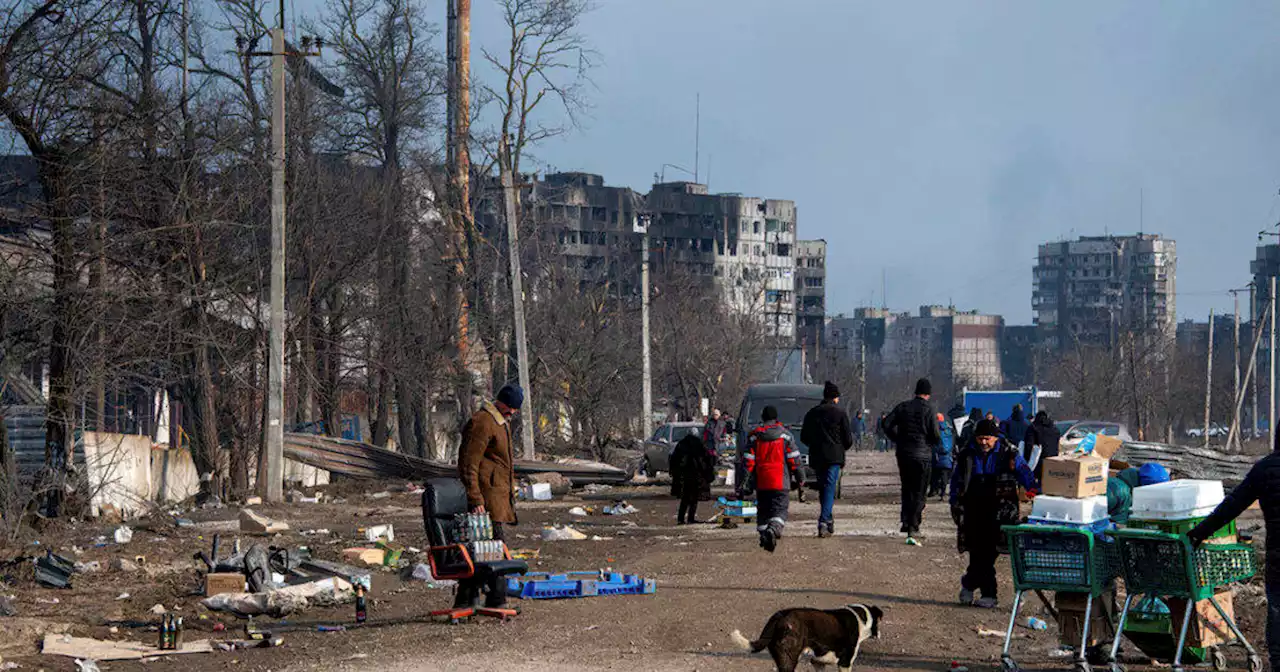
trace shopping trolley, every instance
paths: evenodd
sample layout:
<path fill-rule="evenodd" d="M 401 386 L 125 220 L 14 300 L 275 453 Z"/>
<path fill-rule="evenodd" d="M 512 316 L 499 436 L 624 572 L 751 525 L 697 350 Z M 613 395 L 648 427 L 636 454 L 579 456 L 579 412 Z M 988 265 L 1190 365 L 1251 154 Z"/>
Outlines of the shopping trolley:
<path fill-rule="evenodd" d="M 1119 550 L 1112 539 L 1088 529 L 1069 526 L 1037 525 L 1004 526 L 1008 538 L 1014 586 L 1016 591 L 1001 656 L 1003 669 L 1007 672 L 1015 672 L 1019 669 L 1010 652 L 1013 634 L 1022 598 L 1027 591 L 1035 591 L 1057 619 L 1058 614 L 1048 603 L 1042 591 L 1086 594 L 1086 598 L 1081 645 L 1076 649 L 1075 668 L 1076 672 L 1090 672 L 1086 651 L 1094 603 L 1097 598 L 1109 595 L 1120 572 Z M 1110 611 L 1105 611 L 1110 622 Z"/>
<path fill-rule="evenodd" d="M 1189 627 L 1198 601 L 1208 599 L 1248 654 L 1248 669 L 1252 672 L 1262 671 L 1262 661 L 1256 651 L 1215 598 L 1216 588 L 1249 579 L 1257 572 L 1253 548 L 1239 544 L 1206 544 L 1195 550 L 1186 536 L 1139 529 L 1125 529 L 1117 532 L 1127 596 L 1120 619 L 1122 632 L 1136 597 L 1184 598 L 1186 606 L 1173 655 L 1172 665 L 1174 672 L 1181 672 Z M 1215 669 L 1225 669 L 1225 656 L 1216 648 L 1208 653 Z M 1116 660 L 1120 636 L 1111 647 L 1112 672 L 1123 672 L 1123 668 Z M 1165 643 L 1172 643 L 1172 632 Z"/>

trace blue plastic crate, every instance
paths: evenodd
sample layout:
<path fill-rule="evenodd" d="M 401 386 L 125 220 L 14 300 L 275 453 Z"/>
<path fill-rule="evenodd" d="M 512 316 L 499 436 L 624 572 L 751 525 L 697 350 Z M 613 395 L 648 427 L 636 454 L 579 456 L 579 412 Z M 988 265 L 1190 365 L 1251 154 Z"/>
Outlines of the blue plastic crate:
<path fill-rule="evenodd" d="M 1027 525 L 1066 527 L 1092 532 L 1096 535 L 1106 535 L 1115 530 L 1117 526 L 1109 519 L 1104 519 L 1096 521 L 1092 523 L 1072 523 L 1066 522 L 1032 518 L 1028 518 Z"/>
<path fill-rule="evenodd" d="M 598 596 L 652 594 L 656 592 L 656 582 L 652 579 L 612 572 L 570 572 L 561 574 L 537 573 L 507 579 L 506 588 L 508 596 L 524 599 L 563 599 Z"/>
<path fill-rule="evenodd" d="M 755 501 L 739 500 L 730 500 L 724 497 L 719 497 L 717 503 L 723 508 L 723 515 L 730 517 L 743 518 L 751 518 L 757 516 L 757 507 Z"/>

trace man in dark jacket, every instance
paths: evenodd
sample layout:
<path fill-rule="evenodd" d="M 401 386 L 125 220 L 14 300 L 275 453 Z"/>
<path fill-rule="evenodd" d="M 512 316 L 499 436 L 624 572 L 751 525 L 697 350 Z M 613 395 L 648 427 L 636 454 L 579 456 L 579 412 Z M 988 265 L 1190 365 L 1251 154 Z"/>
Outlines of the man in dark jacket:
<path fill-rule="evenodd" d="M 834 383 L 827 381 L 824 385 L 823 402 L 809 410 L 806 414 L 802 425 L 801 440 L 809 449 L 809 464 L 815 473 L 819 486 L 821 508 L 818 523 L 818 536 L 824 538 L 833 535 L 833 506 L 842 468 L 845 464 L 845 453 L 854 443 L 847 414 L 839 406 L 840 392 Z"/>
<path fill-rule="evenodd" d="M 1015 404 L 1013 408 L 1010 416 L 1005 422 L 1001 423 L 1001 431 L 1011 444 L 1017 445 L 1023 441 L 1026 433 L 1030 426 L 1021 404 Z"/>
<path fill-rule="evenodd" d="M 957 455 L 972 445 L 977 424 L 983 419 L 983 413 L 982 409 L 974 407 L 970 413 L 967 420 L 959 434 L 955 447 L 955 452 Z"/>
<path fill-rule="evenodd" d="M 1004 539 L 1001 530 L 1001 525 L 1016 524 L 1020 518 L 1018 485 L 1030 490 L 1036 487 L 1034 476 L 1015 447 L 1000 437 L 997 424 L 993 421 L 984 419 L 976 425 L 974 444 L 962 452 L 957 460 L 951 484 L 951 513 L 957 527 L 957 550 L 969 554 L 969 566 L 961 580 L 960 603 L 988 608 L 997 607 L 997 575 L 995 567 Z M 981 592 L 982 598 L 974 602 L 975 591 Z"/>
<path fill-rule="evenodd" d="M 706 449 L 702 440 L 694 434 L 687 434 L 676 446 L 671 456 L 670 472 L 672 479 L 672 495 L 680 499 L 677 521 L 678 525 L 692 524 L 697 522 L 696 516 L 698 501 L 710 501 L 715 463 L 714 457 Z"/>
<path fill-rule="evenodd" d="M 1042 410 L 1036 414 L 1033 421 L 1023 437 L 1024 455 L 1029 460 L 1034 446 L 1041 446 L 1040 458 L 1035 467 L 1036 476 L 1038 480 L 1042 477 L 1044 461 L 1048 458 L 1055 457 L 1059 454 L 1059 446 L 1061 434 L 1047 412 Z"/>
<path fill-rule="evenodd" d="M 1280 672 L 1280 449 L 1256 462 L 1239 487 L 1238 485 L 1208 517 L 1188 534 L 1189 540 L 1197 546 L 1211 535 L 1241 514 L 1256 501 L 1260 502 L 1265 522 L 1267 546 L 1265 562 L 1266 572 L 1265 582 L 1268 610 L 1266 636 L 1272 672 Z M 1280 448 L 1279 435 L 1276 448 Z"/>
<path fill-rule="evenodd" d="M 917 381 L 914 398 L 897 405 L 884 420 L 884 430 L 887 437 L 895 444 L 901 482 L 901 531 L 907 534 L 906 544 L 914 546 L 920 545 L 916 538 L 919 532 L 928 489 L 934 447 L 942 441 L 935 411 L 930 401 L 932 389 L 929 379 L 922 378 Z"/>

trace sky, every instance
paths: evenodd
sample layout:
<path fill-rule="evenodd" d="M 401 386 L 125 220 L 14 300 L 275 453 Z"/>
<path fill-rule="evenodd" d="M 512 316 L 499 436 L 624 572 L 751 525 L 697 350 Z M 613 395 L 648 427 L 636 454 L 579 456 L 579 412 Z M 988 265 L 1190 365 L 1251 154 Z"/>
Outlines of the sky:
<path fill-rule="evenodd" d="M 1178 319 L 1206 320 L 1209 310 L 1231 311 L 1230 289 L 1246 286 L 1259 230 L 1276 224 L 1280 208 L 1280 2 L 1234 0 L 1050 1 L 659 0 L 598 0 L 582 27 L 598 54 L 588 113 L 577 130 L 533 150 L 540 169 L 602 173 L 607 183 L 646 191 L 665 163 L 691 168 L 695 162 L 695 102 L 700 95 L 699 177 L 715 191 L 796 201 L 799 236 L 828 241 L 827 307 L 830 315 L 884 302 L 897 311 L 938 303 L 1004 315 L 1007 324 L 1030 324 L 1033 265 L 1039 243 L 1070 236 L 1157 232 L 1178 241 Z M 502 45 L 497 0 L 474 0 L 472 38 L 479 76 L 479 47 Z M 292 0 L 299 16 L 312 13 L 321 0 Z M 689 178 L 667 167 L 667 180 Z"/>

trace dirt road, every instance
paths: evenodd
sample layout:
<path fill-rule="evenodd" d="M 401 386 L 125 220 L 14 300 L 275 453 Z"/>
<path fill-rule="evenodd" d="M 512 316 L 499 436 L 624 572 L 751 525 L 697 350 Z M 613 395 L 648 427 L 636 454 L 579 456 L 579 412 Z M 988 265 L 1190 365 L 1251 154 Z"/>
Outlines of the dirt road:
<path fill-rule="evenodd" d="M 934 502 L 927 508 L 923 548 L 907 547 L 898 534 L 896 471 L 890 456 L 879 454 L 853 455 L 844 480 L 845 499 L 836 506 L 837 537 L 821 540 L 815 537 L 817 504 L 792 502 L 788 535 L 774 555 L 758 549 L 753 529 L 722 530 L 710 525 L 675 527 L 675 503 L 661 487 L 619 489 L 564 501 L 521 505 L 521 523 L 512 546 L 542 549 L 534 571 L 590 570 L 605 567 L 658 579 L 656 595 L 524 602 L 522 615 L 511 623 L 480 622 L 450 627 L 426 622 L 426 612 L 448 605 L 452 594 L 388 574 L 376 576 L 368 626 L 339 633 L 315 633 L 315 623 L 351 622 L 350 607 L 304 613 L 284 627 L 285 647 L 272 650 L 206 654 L 146 663 L 111 663 L 110 670 L 180 669 L 186 672 L 219 669 L 308 671 L 377 669 L 387 671 L 470 670 L 565 672 L 611 670 L 762 671 L 774 669 L 766 656 L 751 656 L 732 649 L 728 634 L 736 628 L 753 637 L 774 610 L 794 606 L 833 607 L 849 603 L 876 604 L 887 612 L 882 639 L 866 645 L 858 669 L 945 670 L 954 659 L 976 670 L 997 668 L 1001 639 L 977 634 L 979 628 L 1004 630 L 1011 598 L 1007 561 L 1002 561 L 1001 610 L 986 611 L 955 604 L 964 560 L 955 553 L 953 529 L 946 507 Z M 70 621 L 75 633 L 151 640 L 149 632 L 106 634 L 104 603 L 124 617 L 141 619 L 155 600 L 181 607 L 190 616 L 198 613 L 197 598 L 185 595 L 188 571 L 135 588 L 135 597 L 121 603 L 113 599 L 130 578 L 108 573 L 88 577 L 57 606 L 41 605 L 25 593 L 19 600 L 23 614 Z M 409 494 L 379 500 L 360 499 L 358 505 L 298 505 L 267 511 L 290 521 L 296 531 L 325 526 L 338 536 L 326 542 L 309 541 L 324 556 L 352 543 L 355 527 L 393 521 L 399 542 L 424 547 L 420 514 Z M 1058 646 L 1055 626 L 1045 633 L 1021 628 L 1014 647 L 1026 668 L 1066 669 L 1069 665 L 1048 655 Z M 642 510 L 633 516 L 574 518 L 567 512 L 573 506 L 603 504 L 622 496 Z M 1241 595 L 1236 604 L 1245 632 L 1261 645 L 1262 612 L 1254 595 Z M 600 541 L 542 542 L 536 534 L 543 524 L 569 523 Z M 71 660 L 31 655 L 13 658 L 27 669 L 74 670 Z M 194 539 L 165 538 L 164 545 L 202 544 Z M 1244 667 L 1240 652 L 1230 652 L 1232 668 Z M 1039 603 L 1033 603 L 1021 616 L 1040 615 Z M 235 629 L 233 619 L 212 614 Z M 215 622 L 193 619 L 201 629 Z"/>

